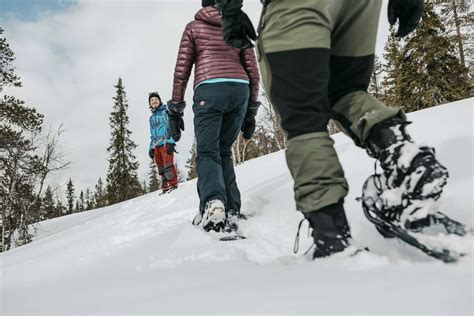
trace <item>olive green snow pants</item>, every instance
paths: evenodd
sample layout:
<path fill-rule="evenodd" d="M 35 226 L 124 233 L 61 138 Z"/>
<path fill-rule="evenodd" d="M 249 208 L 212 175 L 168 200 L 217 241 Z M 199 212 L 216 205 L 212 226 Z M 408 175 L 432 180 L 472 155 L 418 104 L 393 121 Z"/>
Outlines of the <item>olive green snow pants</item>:
<path fill-rule="evenodd" d="M 288 139 L 286 154 L 287 163 L 294 180 L 294 189 L 297 210 L 304 212 L 315 211 L 344 199 L 348 191 L 348 185 L 331 139 L 327 131 L 327 124 L 332 117 L 359 147 L 364 147 L 371 127 L 380 122 L 397 115 L 404 118 L 404 114 L 397 108 L 389 108 L 366 92 L 372 71 L 378 22 L 381 0 L 273 0 L 267 7 L 260 24 L 261 29 L 257 49 L 264 87 L 281 117 L 282 126 Z"/>

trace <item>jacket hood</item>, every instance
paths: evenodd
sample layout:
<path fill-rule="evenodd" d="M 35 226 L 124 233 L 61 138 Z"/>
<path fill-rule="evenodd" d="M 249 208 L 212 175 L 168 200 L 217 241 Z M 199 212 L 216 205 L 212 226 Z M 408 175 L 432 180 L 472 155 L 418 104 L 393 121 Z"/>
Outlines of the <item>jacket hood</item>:
<path fill-rule="evenodd" d="M 154 113 L 160 112 L 166 109 L 166 105 L 163 103 L 161 103 L 158 107 L 154 109 L 150 107 L 150 108 L 153 114 Z"/>
<path fill-rule="evenodd" d="M 221 24 L 221 17 L 218 10 L 214 7 L 213 6 L 209 6 L 201 9 L 195 14 L 195 20 L 199 21 L 203 21 L 213 25 L 220 26 Z"/>

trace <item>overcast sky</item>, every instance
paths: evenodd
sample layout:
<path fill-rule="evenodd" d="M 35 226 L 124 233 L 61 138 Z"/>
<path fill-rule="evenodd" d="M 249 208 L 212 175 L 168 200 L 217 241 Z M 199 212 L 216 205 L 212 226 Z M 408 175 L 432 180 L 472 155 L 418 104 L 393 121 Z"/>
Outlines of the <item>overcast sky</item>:
<path fill-rule="evenodd" d="M 120 76 L 123 80 L 129 103 L 130 128 L 133 132 L 132 138 L 138 145 L 135 154 L 140 162 L 139 177 L 143 180 L 148 173 L 150 160 L 147 153 L 149 140 L 148 118 L 150 114 L 147 103 L 148 91 L 158 91 L 165 102 L 171 97 L 173 73 L 180 38 L 186 24 L 193 19 L 195 12 L 201 8 L 201 0 L 81 0 L 77 1 L 63 0 L 0 0 L 0 24 L 5 30 L 4 34 L 16 56 L 16 72 L 22 77 L 23 87 L 6 91 L 26 101 L 28 105 L 36 107 L 45 117 L 45 121 L 54 128 L 64 125 L 66 131 L 60 140 L 63 149 L 72 163 L 69 169 L 62 172 L 51 181 L 63 191 L 70 176 L 79 191 L 88 187 L 93 188 L 99 176 L 105 179 L 108 165 L 106 148 L 110 139 L 109 116 L 112 109 L 115 92 L 114 86 Z M 183 170 L 193 141 L 192 82 L 191 77 L 186 94 L 187 107 L 185 111 L 186 129 L 177 147 L 178 153 L 175 159 Z M 260 14 L 261 6 L 258 0 L 245 0 L 244 8 L 256 26 Z M 380 56 L 387 37 L 388 29 L 384 7 L 379 28 L 377 52 Z"/>

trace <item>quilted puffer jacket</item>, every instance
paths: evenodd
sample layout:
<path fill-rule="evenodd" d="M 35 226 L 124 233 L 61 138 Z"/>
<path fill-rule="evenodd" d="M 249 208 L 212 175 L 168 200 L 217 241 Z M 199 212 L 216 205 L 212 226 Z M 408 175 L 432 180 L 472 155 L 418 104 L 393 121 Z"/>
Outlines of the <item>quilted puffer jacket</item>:
<path fill-rule="evenodd" d="M 184 100 L 185 91 L 193 65 L 195 65 L 194 88 L 201 82 L 213 78 L 227 78 L 247 80 L 250 82 L 250 102 L 257 102 L 259 87 L 259 74 L 254 49 L 248 49 L 242 50 L 230 47 L 223 40 L 221 26 L 221 17 L 218 11 L 215 7 L 209 6 L 201 9 L 195 14 L 195 20 L 187 24 L 182 36 L 176 64 L 174 74 L 174 78 L 172 98 L 172 102 L 180 102 Z"/>

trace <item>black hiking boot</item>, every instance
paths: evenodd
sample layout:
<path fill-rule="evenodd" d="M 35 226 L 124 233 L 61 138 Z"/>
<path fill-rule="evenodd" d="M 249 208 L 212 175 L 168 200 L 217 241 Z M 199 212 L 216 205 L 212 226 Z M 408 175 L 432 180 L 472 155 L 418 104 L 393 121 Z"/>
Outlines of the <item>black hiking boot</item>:
<path fill-rule="evenodd" d="M 347 248 L 349 245 L 349 239 L 351 238 L 349 225 L 348 224 L 342 202 L 336 204 L 330 205 L 314 212 L 304 213 L 304 215 L 312 229 L 312 235 L 316 248 L 313 254 L 313 259 L 330 256 L 335 253 L 340 252 Z"/>
<path fill-rule="evenodd" d="M 413 141 L 405 129 L 409 123 L 397 117 L 384 121 L 373 126 L 367 140 L 367 150 L 369 155 L 379 160 L 381 166 L 386 180 L 387 189 L 403 188 L 404 195 L 412 199 L 420 200 L 432 197 L 438 199 L 446 182 L 449 175 L 447 169 L 436 160 L 434 148 L 426 146 L 419 146 Z"/>

